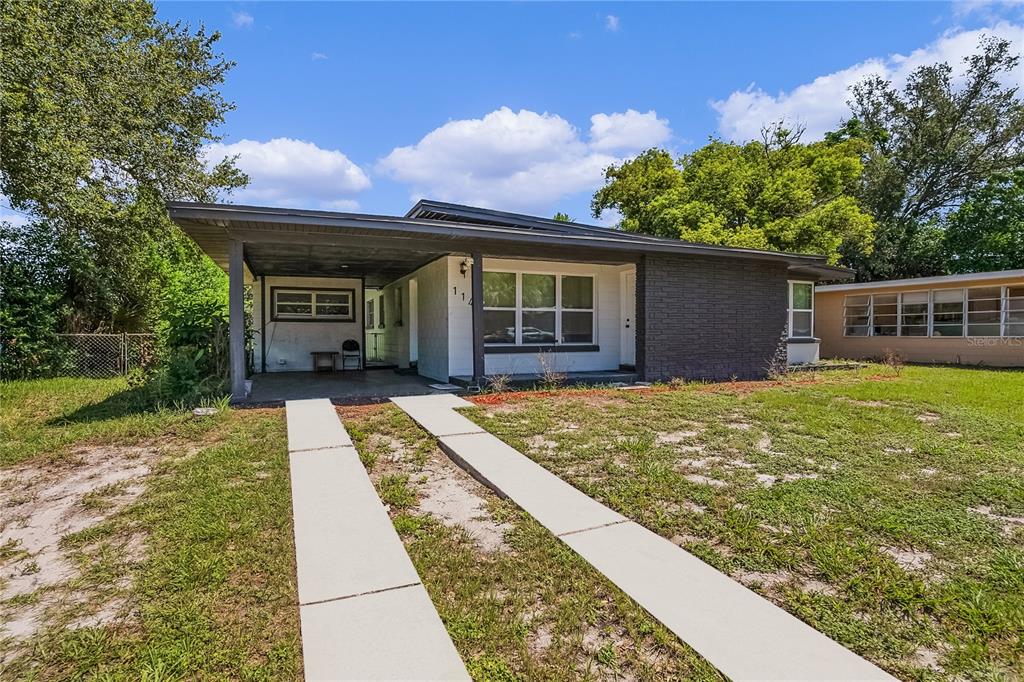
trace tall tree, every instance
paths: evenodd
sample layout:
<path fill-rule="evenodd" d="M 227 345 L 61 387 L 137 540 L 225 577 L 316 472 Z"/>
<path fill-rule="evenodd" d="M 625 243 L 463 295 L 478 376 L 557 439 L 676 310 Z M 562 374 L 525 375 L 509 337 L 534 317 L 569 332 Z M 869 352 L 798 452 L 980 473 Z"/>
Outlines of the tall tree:
<path fill-rule="evenodd" d="M 954 272 L 972 272 L 1024 268 L 1024 168 L 995 177 L 970 193 L 958 209 L 947 218 L 945 237 L 950 268 Z"/>
<path fill-rule="evenodd" d="M 1024 103 L 1018 97 L 1017 85 L 1002 85 L 1002 77 L 1013 73 L 1020 59 L 1007 40 L 983 38 L 977 53 L 965 58 L 965 74 L 959 79 L 947 62 L 923 66 L 913 72 L 902 89 L 876 76 L 854 86 L 850 106 L 854 117 L 828 140 L 861 139 L 867 141 L 860 198 L 879 224 L 873 253 L 848 253 L 863 279 L 872 279 L 940 274 L 946 267 L 942 247 L 941 218 L 990 177 L 1020 166 L 1024 149 Z"/>
<path fill-rule="evenodd" d="M 220 191 L 244 184 L 245 178 L 227 158 L 208 169 L 202 154 L 203 145 L 218 138 L 213 132 L 231 106 L 217 91 L 231 65 L 213 50 L 219 35 L 157 20 L 152 5 L 144 0 L 36 0 L 0 3 L 0 191 L 14 208 L 29 212 L 45 225 L 64 264 L 66 297 L 79 312 L 81 326 L 135 326 L 155 309 L 153 291 L 164 274 L 166 261 L 182 254 L 175 227 L 166 218 L 164 202 L 172 197 L 211 201 Z"/>
<path fill-rule="evenodd" d="M 844 250 L 870 251 L 874 225 L 871 218 L 861 207 L 854 195 L 860 178 L 862 142 L 856 139 L 801 144 L 800 133 L 778 125 L 765 129 L 762 140 L 739 145 L 716 140 L 674 162 L 669 152 L 653 149 L 606 171 L 604 186 L 596 192 L 591 204 L 595 218 L 612 207 L 622 214 L 622 229 L 696 242 L 743 247 L 823 254 L 836 263 Z"/>

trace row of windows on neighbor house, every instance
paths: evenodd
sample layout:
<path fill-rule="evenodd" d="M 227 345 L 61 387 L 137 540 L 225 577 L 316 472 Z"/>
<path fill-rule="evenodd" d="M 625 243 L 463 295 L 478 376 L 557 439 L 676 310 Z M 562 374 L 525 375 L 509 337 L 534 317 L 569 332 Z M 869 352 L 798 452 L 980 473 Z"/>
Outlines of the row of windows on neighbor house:
<path fill-rule="evenodd" d="M 1024 337 L 1024 286 L 991 286 L 896 293 L 846 296 L 844 303 L 844 336 L 986 337 Z"/>
<path fill-rule="evenodd" d="M 491 271 L 484 271 L 483 276 L 484 338 L 485 344 L 594 344 L 595 305 L 593 276 L 587 276 Z"/>

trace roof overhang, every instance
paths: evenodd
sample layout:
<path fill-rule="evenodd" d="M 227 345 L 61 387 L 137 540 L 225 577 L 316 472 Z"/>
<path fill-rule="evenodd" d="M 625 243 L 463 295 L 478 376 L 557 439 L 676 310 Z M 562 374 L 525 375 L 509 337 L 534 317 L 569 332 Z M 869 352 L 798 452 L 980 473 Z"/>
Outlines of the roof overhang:
<path fill-rule="evenodd" d="M 836 291 L 851 291 L 901 287 L 923 287 L 941 285 L 953 285 L 1019 279 L 1024 281 L 1024 269 L 995 271 L 893 280 L 889 280 L 820 286 L 817 291 L 825 293 Z"/>
<path fill-rule="evenodd" d="M 244 241 L 247 264 L 254 274 L 302 274 L 298 271 L 339 276 L 363 276 L 379 271 L 382 278 L 400 276 L 443 254 L 480 253 L 486 256 L 619 263 L 635 262 L 645 252 L 776 261 L 817 279 L 849 279 L 853 271 L 829 266 L 823 257 L 685 243 L 595 227 L 561 223 L 553 230 L 546 219 L 534 219 L 539 227 L 471 222 L 405 216 L 401 217 L 296 209 L 182 202 L 168 203 L 169 216 L 219 265 L 226 268 L 228 245 L 232 240 Z"/>

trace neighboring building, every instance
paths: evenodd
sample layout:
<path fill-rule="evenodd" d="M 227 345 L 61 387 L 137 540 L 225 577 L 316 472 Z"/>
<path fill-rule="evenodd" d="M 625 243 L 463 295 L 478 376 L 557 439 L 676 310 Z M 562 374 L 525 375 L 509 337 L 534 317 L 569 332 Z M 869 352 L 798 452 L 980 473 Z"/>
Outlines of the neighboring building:
<path fill-rule="evenodd" d="M 890 350 L 909 362 L 981 365 L 1000 367 L 1024 366 L 1024 270 L 1007 271 L 823 286 L 817 287 L 815 294 L 816 317 L 815 332 L 820 339 L 822 356 L 832 358 L 881 358 Z"/>
<path fill-rule="evenodd" d="M 232 384 L 235 397 L 244 395 L 243 288 L 252 287 L 253 365 L 257 373 L 312 370 L 312 351 L 340 350 L 344 340 L 357 339 L 364 353 L 369 342 L 371 359 L 392 364 L 441 381 L 457 378 L 478 382 L 488 375 L 534 374 L 548 365 L 563 373 L 629 369 L 646 380 L 754 378 L 764 376 L 787 344 L 794 362 L 818 355 L 813 337 L 813 282 L 849 278 L 851 270 L 829 266 L 823 257 L 695 244 L 573 223 L 431 201 L 421 201 L 403 217 L 393 217 L 292 209 L 183 203 L 169 204 L 170 216 L 229 274 L 232 290 Z"/>

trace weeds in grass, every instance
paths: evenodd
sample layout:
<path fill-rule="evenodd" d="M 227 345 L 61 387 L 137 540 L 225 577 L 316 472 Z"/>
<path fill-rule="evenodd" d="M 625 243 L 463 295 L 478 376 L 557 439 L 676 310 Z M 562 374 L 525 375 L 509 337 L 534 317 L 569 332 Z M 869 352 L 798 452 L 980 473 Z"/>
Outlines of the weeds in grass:
<path fill-rule="evenodd" d="M 902 374 L 902 371 L 905 364 L 904 360 L 901 354 L 892 349 L 887 348 L 883 350 L 882 363 L 893 376 L 898 377 Z"/>
<path fill-rule="evenodd" d="M 501 393 L 506 392 L 509 390 L 511 383 L 511 376 L 507 374 L 496 374 L 488 377 L 487 382 L 487 388 L 490 393 Z"/>
<path fill-rule="evenodd" d="M 1024 460 L 1024 372 L 875 365 L 850 372 L 780 377 L 763 385 L 686 385 L 672 391 L 579 398 L 569 391 L 525 401 L 515 411 L 478 408 L 467 415 L 557 474 L 631 518 L 683 546 L 719 569 L 750 582 L 753 588 L 818 629 L 904 679 L 954 680 L 1013 679 L 1024 673 L 1024 652 L 1019 646 L 1020 614 L 1024 612 L 1024 522 L 1024 498 L 1018 484 Z M 642 435 L 656 425 L 661 433 L 690 431 L 700 422 L 701 467 L 693 469 L 675 441 L 649 443 Z M 570 412 L 579 428 L 562 432 L 550 428 Z M 538 436 L 556 443 L 553 447 L 528 449 L 523 446 Z M 617 451 L 630 456 L 625 466 L 612 455 Z"/>
<path fill-rule="evenodd" d="M 554 354 L 538 353 L 537 358 L 541 379 L 541 388 L 544 390 L 555 390 L 562 386 L 565 382 L 567 377 L 565 373 L 558 370 L 556 366 L 556 358 Z"/>

